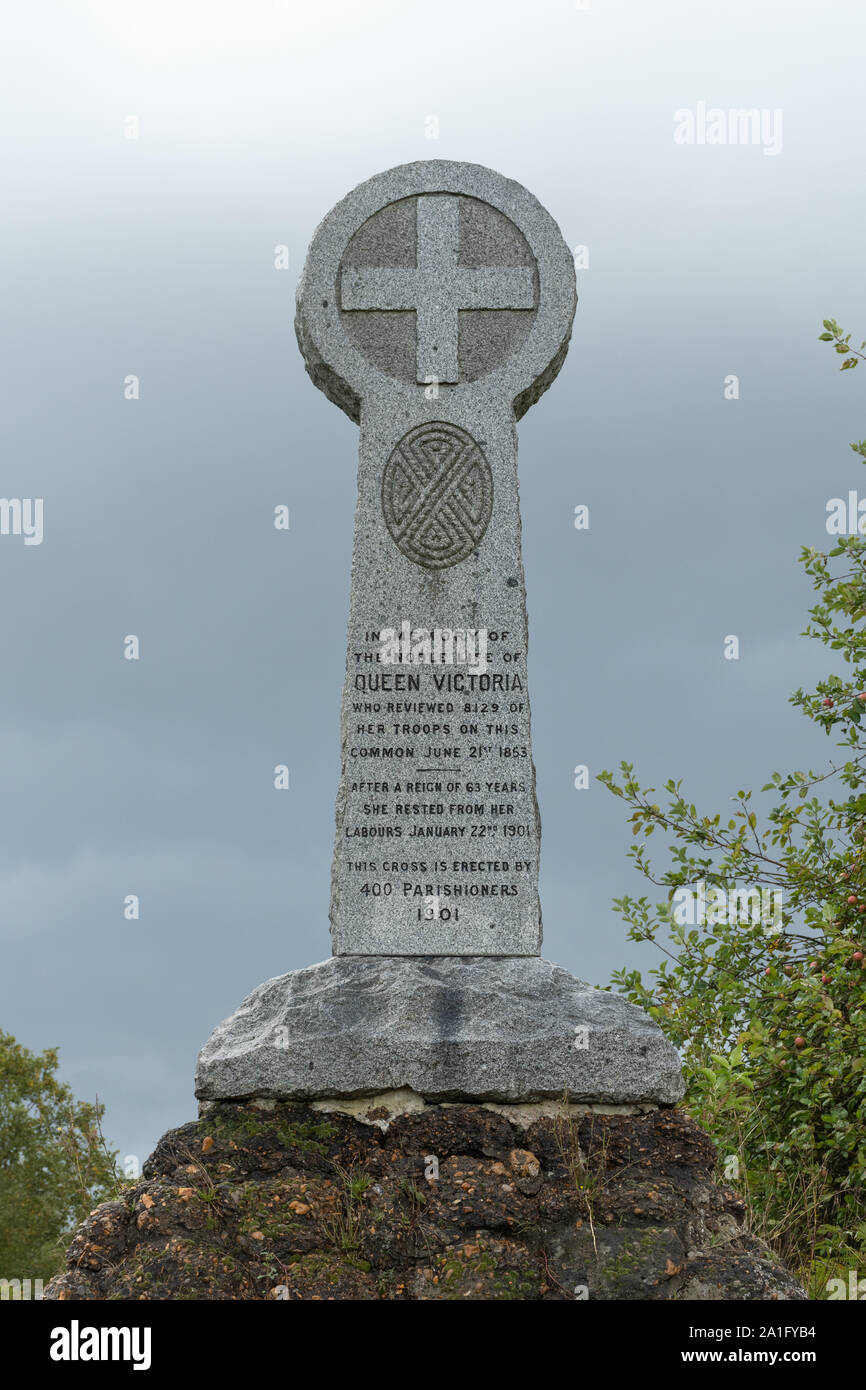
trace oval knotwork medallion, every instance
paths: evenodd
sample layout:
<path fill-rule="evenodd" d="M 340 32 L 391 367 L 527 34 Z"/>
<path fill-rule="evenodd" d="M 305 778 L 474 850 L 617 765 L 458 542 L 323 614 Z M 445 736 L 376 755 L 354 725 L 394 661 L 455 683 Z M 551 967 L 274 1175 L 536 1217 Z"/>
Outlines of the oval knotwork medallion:
<path fill-rule="evenodd" d="M 382 485 L 383 514 L 391 536 L 403 554 L 414 563 L 429 569 L 448 568 L 463 561 L 475 550 L 485 533 L 492 513 L 493 481 L 490 466 L 480 446 L 466 430 L 447 422 L 429 422 L 413 428 L 397 443 L 386 465 Z"/>

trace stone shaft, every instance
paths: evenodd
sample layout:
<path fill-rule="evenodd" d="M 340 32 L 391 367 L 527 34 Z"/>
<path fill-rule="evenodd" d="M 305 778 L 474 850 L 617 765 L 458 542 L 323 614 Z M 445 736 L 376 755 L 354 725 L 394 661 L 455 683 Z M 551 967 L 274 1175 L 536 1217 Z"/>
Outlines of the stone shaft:
<path fill-rule="evenodd" d="M 542 940 L 538 891 L 539 822 L 531 748 L 527 664 L 527 626 L 518 512 L 516 434 L 509 415 L 488 407 L 480 393 L 476 412 L 455 414 L 442 398 L 401 410 L 363 410 L 346 671 L 341 717 L 342 766 L 332 878 L 331 919 L 334 954 L 537 955 Z M 471 549 L 460 564 L 416 563 L 404 550 L 435 562 L 437 544 L 447 560 L 455 546 Z M 489 509 L 489 520 L 482 540 L 473 538 Z M 399 544 L 388 529 L 396 509 Z"/>

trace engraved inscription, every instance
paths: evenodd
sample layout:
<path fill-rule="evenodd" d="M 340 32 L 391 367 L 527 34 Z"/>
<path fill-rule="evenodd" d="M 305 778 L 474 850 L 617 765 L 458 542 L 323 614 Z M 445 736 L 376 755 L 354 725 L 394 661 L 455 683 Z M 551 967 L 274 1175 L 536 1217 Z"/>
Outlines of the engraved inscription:
<path fill-rule="evenodd" d="M 524 628 L 519 610 L 512 629 L 482 627 L 450 650 L 409 615 L 403 624 L 352 632 L 349 652 L 350 696 L 345 713 L 344 776 L 335 863 L 337 879 L 336 922 L 361 920 L 369 940 L 388 950 L 412 954 L 489 953 L 495 942 L 506 947 L 526 931 L 535 950 L 538 918 L 537 881 L 539 830 L 531 764 Z"/>
<path fill-rule="evenodd" d="M 430 422 L 413 428 L 398 442 L 385 467 L 382 485 L 382 509 L 389 532 L 402 553 L 416 564 L 429 569 L 446 569 L 468 558 L 483 538 L 492 513 L 493 481 L 490 466 L 480 446 L 467 431 L 447 422 Z"/>

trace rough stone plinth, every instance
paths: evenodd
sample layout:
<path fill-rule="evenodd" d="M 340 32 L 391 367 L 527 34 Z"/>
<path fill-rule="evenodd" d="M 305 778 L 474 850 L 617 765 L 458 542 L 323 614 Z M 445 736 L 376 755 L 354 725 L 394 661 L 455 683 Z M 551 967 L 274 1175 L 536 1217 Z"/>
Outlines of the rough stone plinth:
<path fill-rule="evenodd" d="M 678 1055 L 652 1020 L 617 995 L 594 989 L 559 967 L 537 957 L 339 957 L 267 981 L 255 989 L 232 1016 L 217 1027 L 199 1056 L 195 1092 L 200 1099 L 276 1098 L 297 1099 L 365 1095 L 407 1087 L 429 1100 L 529 1102 L 563 1098 L 620 1104 L 675 1103 L 684 1092 Z"/>
<path fill-rule="evenodd" d="M 556 1301 L 804 1300 L 804 1290 L 749 1231 L 745 1204 L 729 1185 L 712 1180 L 717 1160 L 710 1140 L 675 1108 L 641 1115 L 552 1114 L 531 1118 L 514 1107 L 497 1114 L 477 1106 L 439 1106 L 396 1115 L 376 1097 L 367 1116 L 324 1114 L 312 1105 L 265 1102 L 209 1104 L 201 1118 L 166 1134 L 144 1166 L 143 1178 L 91 1214 L 75 1235 L 64 1270 L 44 1290 L 47 1301 L 139 1300 Z M 652 1358 L 652 1338 L 639 1353 Z"/>

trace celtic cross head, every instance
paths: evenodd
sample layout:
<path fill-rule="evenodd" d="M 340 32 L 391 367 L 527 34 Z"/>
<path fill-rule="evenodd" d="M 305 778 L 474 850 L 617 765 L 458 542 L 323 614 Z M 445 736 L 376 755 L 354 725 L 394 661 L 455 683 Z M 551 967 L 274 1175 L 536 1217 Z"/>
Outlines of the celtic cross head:
<path fill-rule="evenodd" d="M 362 183 L 330 212 L 315 234 L 298 291 L 297 335 L 311 379 L 356 422 L 374 415 L 414 426 L 395 439 L 382 463 L 382 516 L 393 540 L 413 563 L 435 569 L 459 563 L 472 553 L 484 535 L 492 510 L 492 478 L 477 425 L 491 412 L 518 420 L 554 379 L 565 357 L 575 305 L 573 260 L 554 221 L 533 196 L 516 183 L 480 166 L 446 161 L 425 161 L 398 167 Z"/>

